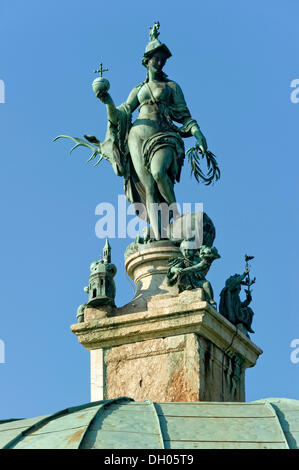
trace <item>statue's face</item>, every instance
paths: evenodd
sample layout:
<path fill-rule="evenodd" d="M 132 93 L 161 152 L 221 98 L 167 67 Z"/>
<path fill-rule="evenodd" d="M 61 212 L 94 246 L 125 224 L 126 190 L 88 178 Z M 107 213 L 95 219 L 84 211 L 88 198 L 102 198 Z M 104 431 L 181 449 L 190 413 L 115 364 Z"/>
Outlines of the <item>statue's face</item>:
<path fill-rule="evenodd" d="M 183 251 L 183 255 L 185 258 L 192 259 L 194 255 L 194 251 L 196 250 L 188 249 L 184 249 Z"/>
<path fill-rule="evenodd" d="M 162 51 L 158 51 L 149 59 L 148 63 L 148 67 L 153 69 L 153 70 L 157 72 L 161 72 L 167 60 L 164 52 Z"/>

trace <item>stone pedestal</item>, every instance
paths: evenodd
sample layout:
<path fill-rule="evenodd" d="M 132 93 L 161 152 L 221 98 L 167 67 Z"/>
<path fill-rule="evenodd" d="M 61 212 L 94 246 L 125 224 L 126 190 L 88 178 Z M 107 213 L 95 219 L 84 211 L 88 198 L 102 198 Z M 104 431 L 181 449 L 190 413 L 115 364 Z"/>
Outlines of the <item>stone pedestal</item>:
<path fill-rule="evenodd" d="M 125 264 L 125 268 L 128 274 L 134 282 L 136 286 L 136 291 L 134 299 L 134 302 L 138 301 L 142 298 L 147 300 L 158 295 L 172 294 L 174 295 L 178 294 L 178 290 L 177 286 L 171 286 L 167 285 L 167 280 L 166 276 L 168 269 L 168 261 L 170 257 L 174 257 L 181 253 L 180 252 L 179 248 L 169 241 L 160 241 L 146 245 L 134 245 L 137 249 L 137 251 L 133 251 L 130 255 L 126 257 Z"/>
<path fill-rule="evenodd" d="M 148 399 L 159 402 L 184 401 L 245 401 L 245 369 L 254 366 L 258 357 L 262 352 L 254 343 L 206 302 L 202 289 L 187 291 L 178 294 L 176 288 L 171 288 L 166 284 L 167 261 L 170 256 L 175 256 L 178 250 L 165 241 L 165 246 L 145 248 L 129 255 L 126 260 L 127 271 L 137 284 L 136 296 L 125 307 L 86 312 L 85 321 L 71 327 L 81 344 L 91 352 L 91 401 L 125 396 L 141 401 Z"/>

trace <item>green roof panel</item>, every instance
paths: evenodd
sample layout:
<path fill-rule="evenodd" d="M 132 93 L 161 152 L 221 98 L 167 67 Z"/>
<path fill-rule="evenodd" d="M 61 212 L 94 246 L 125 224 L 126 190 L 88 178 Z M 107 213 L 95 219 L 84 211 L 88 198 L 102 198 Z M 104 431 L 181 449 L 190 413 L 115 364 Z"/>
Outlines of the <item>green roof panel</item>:
<path fill-rule="evenodd" d="M 0 421 L 0 448 L 35 449 L 72 449 L 77 448 L 116 449 L 259 449 L 299 448 L 299 401 L 280 398 L 272 398 L 246 403 L 198 402 L 154 403 L 149 400 L 137 402 L 125 397 L 115 399 L 89 403 L 60 411 L 51 415 L 27 419 Z"/>

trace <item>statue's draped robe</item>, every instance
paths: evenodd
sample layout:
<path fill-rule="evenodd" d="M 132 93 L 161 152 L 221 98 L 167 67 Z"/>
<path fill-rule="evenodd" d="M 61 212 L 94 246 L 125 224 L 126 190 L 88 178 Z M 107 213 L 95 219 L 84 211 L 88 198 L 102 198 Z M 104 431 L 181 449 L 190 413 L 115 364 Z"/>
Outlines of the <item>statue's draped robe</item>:
<path fill-rule="evenodd" d="M 192 118 L 188 109 L 182 92 L 179 86 L 175 82 L 171 82 L 172 94 L 172 103 L 164 101 L 154 100 L 147 100 L 147 103 L 156 104 L 159 110 L 159 131 L 145 140 L 142 146 L 142 152 L 144 165 L 150 172 L 150 165 L 151 159 L 155 152 L 161 148 L 166 147 L 174 148 L 176 156 L 169 169 L 168 174 L 173 184 L 180 181 L 181 169 L 184 161 L 185 153 L 184 143 L 181 137 L 187 137 L 191 136 L 191 128 L 198 123 Z M 127 200 L 131 203 L 142 203 L 145 208 L 145 190 L 137 175 L 132 162 L 128 146 L 128 138 L 130 130 L 132 126 L 132 115 L 130 107 L 127 103 L 124 103 L 117 108 L 118 118 L 118 122 L 117 126 L 108 121 L 108 124 L 105 141 L 100 144 L 100 152 L 111 164 L 116 175 L 124 177 L 124 189 Z M 137 214 L 148 221 L 146 212 Z M 159 203 L 165 202 L 164 198 L 159 193 Z M 173 120 L 184 125 L 179 128 L 173 122 Z M 145 82 L 136 86 L 137 90 L 143 86 Z M 146 103 L 144 101 L 141 106 Z"/>

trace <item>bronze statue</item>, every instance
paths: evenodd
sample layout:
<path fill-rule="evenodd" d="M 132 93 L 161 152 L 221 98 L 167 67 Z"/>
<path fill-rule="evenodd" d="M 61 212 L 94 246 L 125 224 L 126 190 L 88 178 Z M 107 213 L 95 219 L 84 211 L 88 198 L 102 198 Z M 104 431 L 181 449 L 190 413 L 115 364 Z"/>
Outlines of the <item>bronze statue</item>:
<path fill-rule="evenodd" d="M 198 249 L 189 248 L 192 245 L 189 240 L 185 240 L 181 243 L 180 248 L 182 255 L 170 258 L 168 262 L 169 263 L 169 267 L 167 275 L 169 285 L 173 285 L 178 284 L 179 293 L 185 290 L 191 290 L 199 288 L 203 289 L 205 294 L 206 300 L 211 305 L 216 308 L 216 303 L 214 300 L 213 290 L 210 282 L 206 280 L 206 275 L 211 265 L 214 260 L 220 258 L 220 256 L 216 248 L 203 245 Z"/>
<path fill-rule="evenodd" d="M 84 321 L 85 308 L 100 308 L 103 306 L 109 305 L 115 307 L 116 286 L 113 278 L 116 274 L 117 270 L 116 266 L 111 261 L 111 247 L 106 236 L 106 242 L 103 251 L 103 255 L 100 255 L 100 259 L 91 263 L 90 268 L 89 284 L 83 290 L 88 294 L 89 298 L 87 303 L 82 304 L 78 307 L 76 316 L 79 323 Z"/>
<path fill-rule="evenodd" d="M 237 326 L 249 337 L 247 332 L 254 333 L 251 327 L 254 313 L 249 306 L 252 300 L 251 289 L 250 290 L 251 285 L 255 283 L 255 278 L 251 280 L 249 272 L 248 261 L 254 257 L 245 255 L 246 267 L 242 275 L 236 274 L 229 277 L 226 281 L 225 285 L 220 294 L 219 312 L 232 323 Z M 248 286 L 245 290 L 246 295 L 246 299 L 243 301 L 240 300 L 241 285 Z"/>
<path fill-rule="evenodd" d="M 87 146 L 93 150 L 90 160 L 101 154 L 97 164 L 104 158 L 110 162 L 116 174 L 123 177 L 125 193 L 128 201 L 135 204 L 137 215 L 149 222 L 156 239 L 161 239 L 161 224 L 157 217 L 156 204 L 166 203 L 168 207 L 176 203 L 174 184 L 180 180 L 181 169 L 184 162 L 185 154 L 183 138 L 194 136 L 197 144 L 186 153 L 191 166 L 191 170 L 197 180 L 201 177 L 206 185 L 220 177 L 220 172 L 214 155 L 207 148 L 206 140 L 197 123 L 191 116 L 180 87 L 163 72 L 163 68 L 168 58 L 172 55 L 167 46 L 158 40 L 160 23 L 156 22 L 150 30 L 150 41 L 146 48 L 142 61 L 147 71 L 145 80 L 134 87 L 125 103 L 116 107 L 108 91 L 110 84 L 102 75 L 104 70 L 102 64 L 99 70 L 100 76 L 92 84 L 97 97 L 107 106 L 108 126 L 105 141 L 101 142 L 94 136 L 84 135 L 88 142 L 67 136 L 57 136 L 72 138 L 76 143 L 72 150 L 79 146 Z M 199 165 L 200 158 L 205 156 L 209 173 L 205 176 Z M 139 107 L 139 117 L 131 124 L 132 114 Z M 180 123 L 181 127 L 176 126 L 173 121 Z"/>

